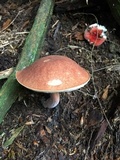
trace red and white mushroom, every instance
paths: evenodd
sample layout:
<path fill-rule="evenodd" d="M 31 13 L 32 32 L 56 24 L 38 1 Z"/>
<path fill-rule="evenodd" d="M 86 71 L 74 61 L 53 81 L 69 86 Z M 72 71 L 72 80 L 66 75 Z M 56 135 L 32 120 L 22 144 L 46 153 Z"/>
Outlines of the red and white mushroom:
<path fill-rule="evenodd" d="M 105 40 L 106 42 L 107 36 L 106 35 L 107 29 L 103 26 L 96 23 L 94 24 L 93 24 L 87 27 L 87 28 L 84 33 L 84 38 L 91 44 L 95 46 L 100 46 Z"/>
<path fill-rule="evenodd" d="M 66 92 L 76 90 L 82 87 L 87 84 L 90 79 L 90 75 L 87 70 L 86 70 L 76 63 L 76 62 L 69 58 L 65 56 L 55 55 L 49 55 L 51 56 L 46 56 L 44 57 L 39 59 L 29 66 L 25 68 L 22 70 L 16 72 L 16 78 L 19 83 L 25 87 L 34 91 L 48 93 L 52 93 L 49 95 L 51 95 L 49 99 L 48 100 L 43 102 L 44 107 L 51 108 L 53 108 L 57 106 L 59 102 L 60 99 L 59 92 Z"/>

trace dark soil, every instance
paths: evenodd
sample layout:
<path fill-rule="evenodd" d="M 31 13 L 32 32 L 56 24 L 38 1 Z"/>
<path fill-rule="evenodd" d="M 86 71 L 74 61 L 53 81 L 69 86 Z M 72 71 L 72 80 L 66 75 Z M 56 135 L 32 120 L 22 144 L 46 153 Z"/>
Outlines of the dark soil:
<path fill-rule="evenodd" d="M 76 61 L 79 64 L 90 72 L 91 76 L 91 80 L 86 86 L 79 90 L 73 92 L 63 93 L 60 94 L 61 98 L 60 103 L 55 109 L 46 109 L 41 104 L 41 99 L 47 94 L 36 93 L 25 88 L 23 92 L 12 106 L 0 127 L 0 159 L 3 160 L 120 160 L 119 154 L 120 152 L 120 132 L 119 128 L 120 96 L 120 39 L 117 28 L 119 28 L 111 14 L 111 13 L 108 7 L 105 11 L 102 6 L 96 6 L 98 7 L 87 8 L 68 10 L 67 9 L 61 12 L 55 8 L 55 12 L 52 17 L 41 55 L 42 56 L 54 54 L 65 55 Z M 19 60 L 21 51 L 26 37 L 32 26 L 40 2 L 37 0 L 23 2 L 22 0 L 17 3 L 11 0 L 1 3 L 0 8 L 0 15 L 1 19 L 0 24 L 1 29 L 0 34 L 0 71 L 16 66 Z M 85 28 L 90 24 L 96 23 L 97 19 L 100 25 L 104 25 L 108 30 L 107 34 L 108 38 L 105 43 L 98 47 L 94 47 L 84 40 L 83 35 Z M 13 135 L 15 134 L 16 129 L 25 125 L 25 126 L 15 139 L 12 144 L 5 148 L 3 147 L 5 142 Z M 1 87 L 5 80 L 0 80 Z"/>

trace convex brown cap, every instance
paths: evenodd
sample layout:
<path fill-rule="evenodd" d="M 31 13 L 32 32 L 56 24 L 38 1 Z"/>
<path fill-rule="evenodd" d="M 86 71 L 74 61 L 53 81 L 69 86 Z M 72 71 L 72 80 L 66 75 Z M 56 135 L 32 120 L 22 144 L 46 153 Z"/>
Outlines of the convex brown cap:
<path fill-rule="evenodd" d="M 46 56 L 37 60 L 31 65 L 27 67 L 20 71 L 17 71 L 16 74 L 16 78 L 19 83 L 25 87 L 32 90 L 40 92 L 52 93 L 57 92 L 64 92 L 76 90 L 84 86 L 90 79 L 90 74 L 83 68 L 76 63 L 76 62 L 69 58 L 65 56 L 55 55 L 49 55 L 51 56 Z"/>

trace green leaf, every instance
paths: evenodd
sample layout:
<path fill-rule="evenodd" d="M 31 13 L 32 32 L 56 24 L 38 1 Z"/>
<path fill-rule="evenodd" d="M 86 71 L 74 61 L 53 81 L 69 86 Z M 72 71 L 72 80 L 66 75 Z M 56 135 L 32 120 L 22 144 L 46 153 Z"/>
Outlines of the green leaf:
<path fill-rule="evenodd" d="M 3 146 L 1 147 L 6 148 L 12 144 L 15 139 L 16 137 L 17 139 L 17 137 L 24 128 L 26 126 L 24 125 L 14 130 L 14 132 L 10 139 L 6 140 L 6 141 L 3 145 Z"/>

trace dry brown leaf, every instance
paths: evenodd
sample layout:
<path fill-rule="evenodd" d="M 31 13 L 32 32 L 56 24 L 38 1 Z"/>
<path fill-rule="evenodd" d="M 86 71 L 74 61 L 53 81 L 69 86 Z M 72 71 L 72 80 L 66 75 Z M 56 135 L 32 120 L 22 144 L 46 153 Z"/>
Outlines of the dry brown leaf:
<path fill-rule="evenodd" d="M 105 100 L 106 100 L 108 96 L 108 92 L 110 85 L 108 85 L 104 90 L 104 91 L 102 95 L 102 99 Z"/>
<path fill-rule="evenodd" d="M 100 128 L 95 139 L 95 141 L 97 141 L 98 142 L 103 136 L 104 135 L 107 128 L 108 124 L 106 120 L 105 119 L 102 123 Z"/>
<path fill-rule="evenodd" d="M 7 19 L 3 24 L 2 29 L 3 30 L 7 28 L 11 22 L 11 19 Z"/>

